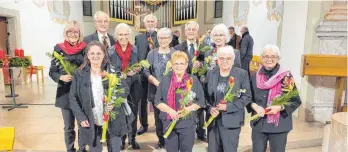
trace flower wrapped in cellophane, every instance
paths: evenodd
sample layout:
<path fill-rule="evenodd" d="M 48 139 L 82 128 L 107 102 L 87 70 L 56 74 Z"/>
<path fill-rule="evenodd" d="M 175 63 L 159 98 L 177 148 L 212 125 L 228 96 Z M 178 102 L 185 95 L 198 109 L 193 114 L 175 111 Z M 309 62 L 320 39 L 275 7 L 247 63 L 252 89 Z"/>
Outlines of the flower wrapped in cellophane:
<path fill-rule="evenodd" d="M 78 67 L 77 65 L 72 64 L 68 61 L 64 59 L 64 57 L 55 51 L 54 50 L 52 54 L 47 52 L 46 55 L 56 62 L 56 65 L 63 69 L 64 72 L 69 75 L 72 75 L 73 73 Z"/>
<path fill-rule="evenodd" d="M 168 75 L 168 73 L 172 71 L 172 65 L 170 61 L 168 61 L 166 65 L 165 72 L 164 71 L 163 75 Z"/>
<path fill-rule="evenodd" d="M 193 82 L 193 78 L 191 77 L 190 79 L 186 81 L 186 88 L 187 90 L 179 89 L 175 90 L 177 91 L 175 92 L 181 94 L 182 97 L 180 101 L 180 107 L 179 111 L 181 111 L 181 118 L 179 119 L 186 119 L 191 113 L 190 111 L 186 111 L 184 108 L 188 106 L 192 105 L 193 100 L 196 98 L 196 93 L 192 91 Z M 165 138 L 169 138 L 168 137 L 174 128 L 178 120 L 173 120 L 169 125 L 169 126 L 163 137 Z"/>
<path fill-rule="evenodd" d="M 197 49 L 194 53 L 194 55 L 192 59 L 192 64 L 194 64 L 197 60 L 197 59 L 200 54 L 200 53 L 204 53 L 210 50 L 212 50 L 213 47 L 208 45 L 201 48 L 200 49 L 201 44 L 203 44 L 204 37 L 202 37 L 199 41 L 198 47 L 197 45 L 198 51 Z M 196 68 L 192 67 L 191 72 L 191 74 L 195 74 L 202 70 L 203 70 L 205 69 L 201 69 L 204 67 Z"/>
<path fill-rule="evenodd" d="M 229 89 L 228 90 L 224 97 L 219 103 L 220 104 L 227 104 L 229 102 L 233 102 L 234 97 L 238 97 L 238 99 L 241 95 L 241 94 L 246 92 L 246 89 L 241 89 L 234 93 L 232 93 L 232 90 L 234 86 L 234 77 L 230 76 L 228 80 Z M 207 123 L 206 121 L 203 128 L 207 128 L 212 122 L 216 117 L 212 116 L 208 119 Z"/>
<path fill-rule="evenodd" d="M 134 73 L 138 73 L 140 71 L 144 68 L 148 69 L 150 67 L 150 63 L 146 60 L 143 60 L 139 62 L 135 64 L 134 64 L 131 66 L 126 68 L 123 73 L 126 74 L 129 72 L 133 71 Z"/>
<path fill-rule="evenodd" d="M 120 87 L 121 85 L 121 81 L 122 81 L 121 77 L 118 77 L 117 74 L 113 73 L 107 73 L 105 78 L 102 80 L 108 80 L 108 88 L 109 89 L 105 90 L 104 103 L 104 109 L 103 120 L 102 133 L 101 142 L 105 142 L 106 140 L 106 134 L 108 127 L 109 120 L 114 120 L 119 112 L 120 111 L 113 111 L 115 110 L 108 111 L 106 110 L 108 105 L 112 105 L 114 108 L 112 109 L 120 109 L 121 105 L 128 101 L 119 94 L 124 94 L 124 89 Z"/>

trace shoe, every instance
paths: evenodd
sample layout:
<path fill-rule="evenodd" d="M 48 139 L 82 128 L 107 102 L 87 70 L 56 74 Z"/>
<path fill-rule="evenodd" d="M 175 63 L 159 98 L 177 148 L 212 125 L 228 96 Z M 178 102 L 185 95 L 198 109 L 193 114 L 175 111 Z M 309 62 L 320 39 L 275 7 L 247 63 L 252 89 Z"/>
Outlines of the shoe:
<path fill-rule="evenodd" d="M 125 137 L 122 137 L 122 140 L 120 149 L 123 150 L 125 149 L 125 143 L 126 145 L 125 141 Z"/>
<path fill-rule="evenodd" d="M 128 144 L 131 145 L 134 150 L 139 150 L 140 148 L 139 144 L 134 140 L 133 140 Z"/>
<path fill-rule="evenodd" d="M 137 135 L 141 135 L 148 131 L 148 127 L 145 127 L 141 126 L 137 131 Z"/>
<path fill-rule="evenodd" d="M 198 140 L 200 140 L 204 142 L 207 142 L 207 139 L 205 135 L 203 136 L 197 136 Z"/>
<path fill-rule="evenodd" d="M 159 141 L 156 146 L 155 148 L 158 150 L 164 148 L 165 146 L 165 144 L 160 142 L 161 141 Z"/>

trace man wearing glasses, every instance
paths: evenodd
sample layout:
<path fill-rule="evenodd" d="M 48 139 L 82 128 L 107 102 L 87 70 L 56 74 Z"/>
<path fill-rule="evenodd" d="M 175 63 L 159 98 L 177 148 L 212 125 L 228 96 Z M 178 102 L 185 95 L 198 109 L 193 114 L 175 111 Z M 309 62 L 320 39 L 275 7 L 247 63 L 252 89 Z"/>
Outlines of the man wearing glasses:
<path fill-rule="evenodd" d="M 116 43 L 112 35 L 108 34 L 107 31 L 109 27 L 109 15 L 101 11 L 97 11 L 94 15 L 93 18 L 96 29 L 96 32 L 89 35 L 84 38 L 84 40 L 87 44 L 88 43 L 92 41 L 98 41 L 102 43 L 107 48 L 108 48 Z"/>

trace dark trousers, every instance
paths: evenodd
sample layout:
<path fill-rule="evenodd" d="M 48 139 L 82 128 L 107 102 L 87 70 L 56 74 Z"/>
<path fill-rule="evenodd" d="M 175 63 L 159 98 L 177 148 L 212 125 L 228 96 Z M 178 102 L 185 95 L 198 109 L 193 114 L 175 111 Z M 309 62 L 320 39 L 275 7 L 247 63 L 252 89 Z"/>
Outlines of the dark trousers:
<path fill-rule="evenodd" d="M 254 129 L 252 131 L 252 146 L 253 152 L 265 152 L 267 148 L 267 143 L 269 140 L 270 147 L 270 151 L 273 152 L 285 152 L 286 145 L 287 141 L 287 136 L 289 132 L 275 133 L 264 133 Z"/>
<path fill-rule="evenodd" d="M 101 142 L 100 142 L 102 134 L 102 126 L 95 126 L 95 139 L 92 145 L 89 145 L 89 151 L 92 152 L 102 152 L 103 147 L 102 146 Z M 121 148 L 121 137 L 117 136 L 111 137 L 111 139 L 107 131 L 107 138 L 106 143 L 107 141 L 107 146 L 108 152 L 119 152 L 121 151 L 120 146 Z"/>
<path fill-rule="evenodd" d="M 203 129 L 203 128 L 205 121 L 204 117 L 205 109 L 201 108 L 202 109 L 197 110 L 197 115 L 198 119 L 196 132 L 197 136 L 197 137 L 202 138 L 205 136 L 205 129 Z"/>
<path fill-rule="evenodd" d="M 135 117 L 136 118 L 132 121 L 131 128 L 129 128 L 130 132 L 129 136 L 128 134 L 129 140 L 130 141 L 135 140 L 137 129 L 137 124 L 138 116 L 137 118 L 138 112 L 138 106 L 140 98 L 140 94 L 141 92 L 139 90 L 140 86 L 141 86 L 139 82 L 135 82 L 131 85 L 130 90 L 130 95 L 128 96 L 128 100 L 129 100 L 131 104 L 130 105 L 132 112 Z"/>
<path fill-rule="evenodd" d="M 164 139 L 163 134 L 164 136 L 163 128 L 163 124 L 159 117 L 160 111 L 157 107 L 154 106 L 154 104 L 152 104 L 154 109 L 155 126 L 156 128 L 156 134 L 160 142 L 164 143 Z M 152 103 L 154 103 L 154 101 L 149 101 Z"/>
<path fill-rule="evenodd" d="M 148 89 L 148 82 L 149 84 L 148 80 L 145 80 L 141 82 L 141 92 L 140 107 L 139 118 L 141 126 L 146 127 L 148 126 L 148 114 L 147 107 L 148 103 L 147 99 Z"/>
<path fill-rule="evenodd" d="M 75 137 L 76 139 L 75 124 L 75 118 L 72 111 L 69 109 L 61 109 L 64 123 L 64 135 L 67 152 L 75 152 L 76 150 L 74 147 Z M 82 140 L 78 140 L 80 149 L 84 149 L 85 145 L 80 144 L 80 141 Z"/>
<path fill-rule="evenodd" d="M 226 128 L 219 125 L 215 125 L 215 126 L 209 129 L 208 142 L 208 152 L 237 152 L 237 150 L 239 142 L 239 137 L 241 129 L 242 128 L 238 128 L 232 129 Z"/>
<path fill-rule="evenodd" d="M 195 139 L 195 130 L 196 128 L 194 122 L 192 125 L 187 127 L 181 128 L 174 128 L 171 133 L 165 141 L 165 148 L 167 152 L 192 152 L 193 147 Z"/>
<path fill-rule="evenodd" d="M 241 62 L 241 68 L 247 71 L 250 78 L 250 67 L 249 69 L 250 63 L 252 59 L 246 58 L 248 59 L 242 59 Z"/>

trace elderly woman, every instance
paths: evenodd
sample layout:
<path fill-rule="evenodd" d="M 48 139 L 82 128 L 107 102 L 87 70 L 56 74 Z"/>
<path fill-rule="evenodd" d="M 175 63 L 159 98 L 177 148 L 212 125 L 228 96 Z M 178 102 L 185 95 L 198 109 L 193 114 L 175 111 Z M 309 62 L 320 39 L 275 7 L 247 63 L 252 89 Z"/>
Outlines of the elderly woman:
<path fill-rule="evenodd" d="M 223 24 L 219 24 L 215 26 L 214 27 L 211 32 L 212 39 L 214 44 L 215 44 L 214 49 L 205 53 L 205 57 L 210 57 L 209 69 L 213 69 L 217 64 L 216 65 L 217 57 L 217 51 L 222 47 L 227 46 L 227 44 L 230 39 L 230 35 L 227 27 Z M 238 50 L 234 49 L 235 59 L 234 58 L 234 63 L 233 65 L 240 68 L 241 66 L 240 53 Z"/>
<path fill-rule="evenodd" d="M 116 118 L 112 120 L 109 120 L 108 135 L 107 143 L 108 151 L 115 152 L 119 152 L 121 144 L 121 136 L 127 133 L 126 118 L 126 111 L 124 110 L 125 104 L 120 107 L 114 107 L 111 105 L 107 105 L 107 109 L 104 109 L 104 90 L 108 85 L 106 82 L 103 86 L 102 77 L 104 74 L 103 70 L 107 70 L 109 73 L 114 71 L 108 65 L 108 61 L 106 51 L 104 45 L 97 41 L 93 41 L 88 44 L 84 62 L 76 72 L 75 70 L 70 92 L 70 104 L 73 112 L 78 122 L 81 127 L 79 136 L 82 143 L 89 146 L 89 150 L 92 152 L 98 152 L 102 151 L 102 146 L 100 142 L 103 122 L 103 112 L 112 110 L 117 112 Z M 117 95 L 126 98 L 128 92 L 125 81 L 121 81 L 120 87 L 125 89 L 124 93 Z M 80 151 L 85 151 L 85 149 L 80 149 Z"/>
<path fill-rule="evenodd" d="M 208 126 L 208 152 L 237 152 L 238 145 L 239 141 L 239 136 L 241 128 L 244 124 L 244 107 L 250 102 L 251 96 L 250 84 L 248 74 L 246 71 L 239 68 L 233 66 L 235 57 L 234 51 L 231 46 L 225 46 L 220 48 L 217 52 L 218 63 L 218 67 L 208 72 L 206 81 L 208 85 L 207 86 L 209 111 L 211 116 L 215 117 L 214 121 Z M 228 92 L 234 97 L 229 101 L 224 98 Z M 232 90 L 230 92 L 228 91 L 232 86 Z M 245 89 L 245 91 L 240 91 Z"/>
<path fill-rule="evenodd" d="M 72 76 L 68 74 L 63 71 L 61 66 L 57 60 L 52 60 L 49 72 L 49 76 L 58 84 L 56 95 L 56 101 L 55 106 L 61 108 L 62 113 L 64 122 L 64 132 L 66 148 L 68 152 L 75 151 L 74 145 L 76 133 L 75 132 L 75 118 L 70 108 L 69 103 L 69 93 L 71 84 Z M 83 35 L 81 30 L 80 25 L 77 21 L 72 21 L 67 24 L 64 30 L 64 39 L 65 39 L 63 43 L 59 43 L 54 47 L 54 51 L 61 55 L 69 62 L 74 65 L 80 66 L 83 62 L 84 50 L 87 44 L 81 40 L 83 40 Z M 79 147 L 85 147 L 79 143 Z"/>
<path fill-rule="evenodd" d="M 251 121 L 252 132 L 253 152 L 265 152 L 267 148 L 267 142 L 269 141 L 271 152 L 284 152 L 286 146 L 288 133 L 292 130 L 292 113 L 300 106 L 301 102 L 299 95 L 297 95 L 291 99 L 289 105 L 272 105 L 273 99 L 278 96 L 281 96 L 287 93 L 285 90 L 297 90 L 292 76 L 289 70 L 283 70 L 279 64 L 280 55 L 279 48 L 274 45 L 266 45 L 261 53 L 261 57 L 262 67 L 257 72 L 251 75 L 251 85 L 253 96 L 252 102 L 248 106 L 248 111 L 254 115 L 256 114 L 261 118 Z M 265 108 L 269 112 L 265 113 Z"/>
<path fill-rule="evenodd" d="M 157 33 L 157 37 L 159 44 L 159 48 L 152 50 L 148 53 L 147 59 L 151 66 L 150 69 L 146 69 L 145 68 L 144 73 L 149 82 L 150 82 L 148 86 L 148 101 L 152 103 L 153 106 L 154 104 L 154 100 L 157 88 L 156 88 L 159 84 L 166 70 L 166 66 L 168 61 L 170 61 L 172 53 L 176 51 L 172 48 L 169 48 L 172 38 L 172 34 L 170 29 L 168 28 L 161 28 Z M 163 136 L 163 126 L 161 120 L 159 119 L 159 115 L 160 111 L 156 108 L 154 108 L 155 114 L 154 116 L 155 118 L 156 133 L 159 140 L 159 141 L 156 148 L 158 149 L 160 148 L 164 148 L 165 142 Z"/>
<path fill-rule="evenodd" d="M 167 76 L 163 76 L 161 81 L 159 84 L 155 97 L 155 106 L 161 111 L 158 117 L 162 120 L 163 128 L 168 128 L 169 124 L 175 120 L 176 124 L 173 130 L 165 140 L 165 147 L 167 152 L 191 152 L 194 144 L 195 138 L 195 132 L 197 117 L 195 111 L 202 107 L 205 108 L 205 102 L 203 90 L 201 85 L 197 77 L 192 75 L 189 75 L 186 71 L 189 62 L 186 53 L 182 52 L 173 53 L 170 61 L 172 65 L 173 73 L 169 73 Z M 192 100 L 185 104 L 182 103 L 183 95 L 176 92 L 179 90 L 183 90 L 184 92 L 188 92 L 189 87 L 195 95 L 191 94 Z M 191 113 L 185 116 L 184 113 Z M 191 83 L 192 89 L 190 86 Z M 181 117 L 186 116 L 183 118 Z"/>
<path fill-rule="evenodd" d="M 139 62 L 138 57 L 137 47 L 130 44 L 129 40 L 132 30 L 127 24 L 121 23 L 116 26 L 114 36 L 116 39 L 115 45 L 108 48 L 108 53 L 110 58 L 111 64 L 115 67 L 116 71 L 124 71 L 128 67 Z M 139 145 L 136 141 L 137 121 L 138 103 L 140 99 L 140 93 L 139 89 L 141 85 L 140 84 L 140 78 L 139 71 L 131 71 L 126 74 L 127 76 L 126 80 L 128 86 L 130 90 L 130 94 L 127 100 L 131 102 L 131 106 L 132 112 L 136 119 L 127 119 L 127 122 L 132 125 L 129 127 L 128 142 L 132 147 L 134 149 L 140 149 Z M 121 149 L 124 149 L 126 136 L 122 137 L 122 145 Z"/>

